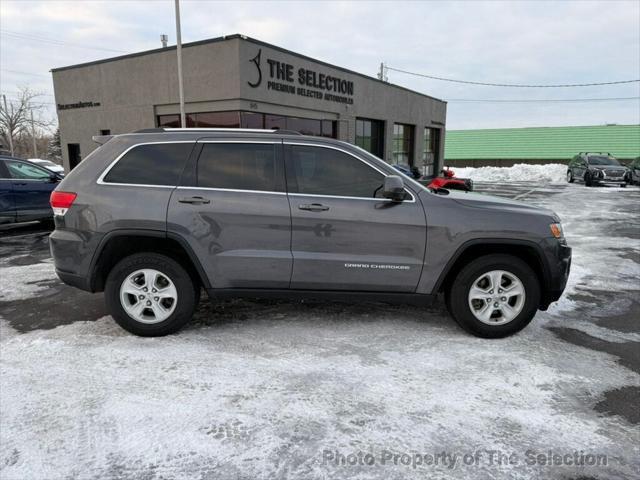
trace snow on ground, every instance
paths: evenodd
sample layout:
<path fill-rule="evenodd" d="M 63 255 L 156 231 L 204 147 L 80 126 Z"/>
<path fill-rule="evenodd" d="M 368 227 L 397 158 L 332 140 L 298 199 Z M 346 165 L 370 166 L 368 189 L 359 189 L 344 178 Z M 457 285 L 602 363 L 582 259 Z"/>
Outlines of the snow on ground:
<path fill-rule="evenodd" d="M 0 317 L 0 476 L 3 480 L 46 479 L 340 478 L 631 478 L 640 476 L 640 453 L 638 428 L 617 416 L 595 414 L 592 408 L 608 390 L 640 385 L 640 375 L 622 366 L 612 354 L 568 344 L 550 331 L 548 326 L 569 326 L 610 341 L 634 341 L 638 334 L 615 331 L 593 324 L 593 316 L 619 313 L 628 307 L 623 301 L 590 305 L 588 300 L 637 292 L 638 264 L 628 257 L 640 254 L 640 238 L 631 223 L 634 207 L 614 195 L 593 197 L 591 190 L 570 185 L 557 194 L 531 192 L 521 200 L 553 208 L 561 215 L 574 256 L 573 271 L 564 300 L 536 318 L 520 335 L 492 342 L 465 335 L 448 317 L 440 304 L 428 310 L 411 307 L 305 302 L 231 301 L 214 306 L 204 303 L 193 325 L 178 335 L 152 340 L 127 335 L 109 317 L 20 334 Z M 49 281 L 50 263 L 0 267 L 2 294 L 14 300 L 33 298 L 35 284 Z M 607 464 L 594 467 L 528 465 L 526 452 L 546 454 L 549 450 L 563 455 L 581 452 L 607 456 Z M 372 453 L 374 465 L 344 465 L 332 457 Z M 455 463 L 426 465 L 427 454 L 454 454 Z M 491 464 L 489 449 L 512 457 L 513 463 Z M 466 466 L 462 455 L 479 453 L 478 461 Z"/>
<path fill-rule="evenodd" d="M 48 289 L 52 281 L 57 281 L 54 266 L 50 261 L 45 263 L 37 263 L 25 266 L 1 266 L 0 285 L 0 301 L 11 301 L 36 295 Z"/>
<path fill-rule="evenodd" d="M 505 476 L 532 478 L 557 473 L 557 469 L 524 464 L 526 451 L 571 453 L 578 450 L 612 457 L 605 469 L 562 467 L 568 475 L 597 472 L 630 477 L 635 469 L 637 431 L 617 419 L 590 415 L 578 399 L 595 401 L 603 391 L 639 382 L 637 376 L 616 364 L 613 357 L 577 347 L 569 348 L 549 332 L 537 327 L 509 340 L 489 342 L 467 336 L 440 315 L 383 308 L 375 313 L 288 305 L 284 319 L 281 310 L 251 313 L 244 321 L 186 330 L 179 335 L 161 339 L 143 339 L 127 335 L 108 318 L 20 335 L 2 341 L 2 440 L 0 464 L 3 479 L 104 478 L 146 478 L 144 473 L 162 478 L 258 478 L 389 477 L 423 478 L 426 473 L 458 478 Z M 478 465 L 449 467 L 347 466 L 323 464 L 324 452 L 371 453 L 379 458 L 386 452 L 417 454 L 444 451 L 461 454 L 494 449 L 519 458 L 518 464 L 492 468 L 486 455 Z"/>
<path fill-rule="evenodd" d="M 486 182 L 518 182 L 523 181 L 535 183 L 560 183 L 566 181 L 567 165 L 561 164 L 533 165 L 535 164 L 517 164 L 511 167 L 480 167 L 476 168 L 472 167 L 451 167 L 457 177 L 464 178 L 470 178 L 475 181 Z"/>

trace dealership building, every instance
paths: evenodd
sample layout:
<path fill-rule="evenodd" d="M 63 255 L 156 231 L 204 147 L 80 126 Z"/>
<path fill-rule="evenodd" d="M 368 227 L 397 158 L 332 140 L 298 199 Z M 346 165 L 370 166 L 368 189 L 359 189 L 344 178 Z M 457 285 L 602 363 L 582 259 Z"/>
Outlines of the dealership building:
<path fill-rule="evenodd" d="M 423 94 L 240 35 L 234 35 L 184 44 L 182 49 L 186 121 L 189 128 L 257 128 L 290 130 L 312 135 L 331 137 L 359 145 L 388 162 L 415 165 L 428 174 L 438 171 L 443 159 L 446 112 L 446 102 Z M 172 46 L 52 70 L 65 169 L 70 170 L 98 146 L 92 140 L 93 136 L 125 133 L 155 127 L 180 127 L 176 46 Z"/>

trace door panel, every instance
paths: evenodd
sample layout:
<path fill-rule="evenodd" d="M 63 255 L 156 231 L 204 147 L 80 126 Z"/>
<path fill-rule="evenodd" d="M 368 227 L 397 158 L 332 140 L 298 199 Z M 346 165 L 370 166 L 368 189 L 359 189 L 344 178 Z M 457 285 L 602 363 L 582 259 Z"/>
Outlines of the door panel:
<path fill-rule="evenodd" d="M 265 157 L 264 143 L 248 152 L 242 148 L 250 148 L 251 144 L 244 140 L 233 148 L 233 142 L 204 142 L 198 158 L 190 168 L 191 172 L 184 176 L 191 185 L 182 185 L 173 192 L 168 208 L 168 230 L 186 239 L 205 269 L 213 288 L 288 288 L 291 276 L 292 258 L 290 249 L 291 231 L 291 219 L 287 197 L 284 191 L 284 168 L 282 162 L 281 143 L 266 143 L 273 153 L 273 157 Z M 231 188 L 235 185 L 243 188 Z M 219 184 L 222 188 L 213 187 Z"/>
<path fill-rule="evenodd" d="M 304 145 L 285 146 L 288 189 L 292 220 L 292 253 L 294 259 L 291 288 L 304 289 L 412 292 L 416 289 L 422 269 L 426 240 L 426 222 L 423 207 L 415 194 L 405 202 L 395 203 L 383 198 L 376 198 L 384 181 L 384 173 L 353 154 L 339 148 Z"/>
<path fill-rule="evenodd" d="M 17 221 L 24 221 L 35 219 L 45 218 L 53 215 L 49 202 L 50 193 L 58 183 L 51 180 L 51 172 L 45 169 L 36 166 L 27 162 L 12 160 L 7 160 L 5 164 L 12 179 L 13 196 L 15 204 Z"/>
<path fill-rule="evenodd" d="M 387 200 L 317 197 L 289 194 L 292 217 L 292 250 L 294 261 L 291 288 L 305 289 L 352 290 L 367 291 L 414 292 L 422 270 L 426 239 L 426 224 L 423 209 L 419 202 L 404 202 L 395 204 Z M 330 208 L 326 210 L 316 211 L 300 209 L 300 205 L 315 204 Z"/>
<path fill-rule="evenodd" d="M 0 223 L 10 223 L 15 221 L 16 217 L 13 193 L 12 181 L 5 178 L 0 178 Z"/>

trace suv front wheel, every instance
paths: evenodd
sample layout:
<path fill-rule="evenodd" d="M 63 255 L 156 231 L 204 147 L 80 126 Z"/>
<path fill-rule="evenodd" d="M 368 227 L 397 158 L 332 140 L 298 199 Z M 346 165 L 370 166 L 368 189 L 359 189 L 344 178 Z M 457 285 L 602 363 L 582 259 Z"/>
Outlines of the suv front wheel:
<path fill-rule="evenodd" d="M 574 183 L 574 179 L 572 170 L 568 170 L 567 175 L 567 182 L 570 183 Z"/>
<path fill-rule="evenodd" d="M 190 320 L 198 303 L 200 291 L 187 271 L 173 259 L 164 255 L 153 253 L 138 253 L 125 258 L 115 265 L 108 275 L 105 287 L 105 298 L 108 311 L 118 324 L 131 333 L 142 336 L 162 336 L 176 332 Z"/>
<path fill-rule="evenodd" d="M 511 255 L 487 255 L 471 262 L 458 273 L 447 295 L 447 305 L 452 315 L 462 328 L 477 336 L 485 338 L 501 338 L 515 333 L 527 326 L 536 314 L 540 299 L 540 285 L 536 274 L 525 262 Z"/>

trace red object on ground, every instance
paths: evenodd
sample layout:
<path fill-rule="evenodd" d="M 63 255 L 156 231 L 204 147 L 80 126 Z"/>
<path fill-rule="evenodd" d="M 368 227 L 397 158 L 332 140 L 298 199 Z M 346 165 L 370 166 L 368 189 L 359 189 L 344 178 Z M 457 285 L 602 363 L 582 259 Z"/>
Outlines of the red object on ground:
<path fill-rule="evenodd" d="M 472 180 L 468 179 L 456 178 L 453 171 L 448 168 L 442 170 L 442 176 L 436 177 L 428 184 L 428 188 L 438 189 L 439 188 L 452 189 L 468 191 L 473 191 L 473 184 Z"/>

